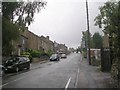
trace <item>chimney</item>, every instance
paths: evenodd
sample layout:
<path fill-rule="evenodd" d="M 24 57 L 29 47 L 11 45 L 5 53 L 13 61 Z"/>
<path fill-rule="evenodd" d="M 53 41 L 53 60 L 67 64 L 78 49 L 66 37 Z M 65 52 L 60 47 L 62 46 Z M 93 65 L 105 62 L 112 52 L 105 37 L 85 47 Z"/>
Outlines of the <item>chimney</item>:
<path fill-rule="evenodd" d="M 47 36 L 46 37 L 49 41 L 49 36 Z"/>

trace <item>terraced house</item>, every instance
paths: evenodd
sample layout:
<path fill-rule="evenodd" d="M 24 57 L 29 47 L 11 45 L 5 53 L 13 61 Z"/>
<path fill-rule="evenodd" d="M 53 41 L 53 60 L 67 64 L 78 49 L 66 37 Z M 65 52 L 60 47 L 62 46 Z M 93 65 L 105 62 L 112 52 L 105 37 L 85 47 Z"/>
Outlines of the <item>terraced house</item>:
<path fill-rule="evenodd" d="M 49 50 L 53 51 L 53 46 L 54 48 L 53 43 L 53 42 L 49 40 L 49 36 L 46 37 L 42 36 L 41 37 L 28 30 L 28 28 L 25 28 L 25 30 L 20 32 L 20 37 L 18 41 L 14 42 L 12 42 L 12 44 L 15 48 L 15 50 L 11 53 L 14 54 L 20 55 L 20 53 L 28 49 L 37 50 L 41 50 L 41 49 L 45 51 L 46 52 Z"/>
<path fill-rule="evenodd" d="M 46 52 L 50 51 L 48 50 L 54 51 L 54 44 L 50 39 L 49 41 L 49 36 L 46 37 L 42 36 L 40 38 L 41 42 L 40 43 L 40 47 Z"/>

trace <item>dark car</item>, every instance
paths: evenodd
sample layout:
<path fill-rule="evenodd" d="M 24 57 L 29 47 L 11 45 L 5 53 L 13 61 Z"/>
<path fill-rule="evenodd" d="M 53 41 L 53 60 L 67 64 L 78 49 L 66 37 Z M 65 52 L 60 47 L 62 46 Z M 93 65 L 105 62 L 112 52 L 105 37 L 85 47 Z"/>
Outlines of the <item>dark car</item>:
<path fill-rule="evenodd" d="M 60 59 L 59 55 L 57 54 L 52 54 L 50 58 L 50 61 L 59 61 Z"/>
<path fill-rule="evenodd" d="M 30 62 L 29 58 L 25 57 L 13 57 L 15 58 L 11 58 L 4 63 L 4 71 L 7 72 L 12 72 L 10 71 L 19 72 L 17 71 L 22 70 L 26 68 L 26 69 L 30 69 Z"/>

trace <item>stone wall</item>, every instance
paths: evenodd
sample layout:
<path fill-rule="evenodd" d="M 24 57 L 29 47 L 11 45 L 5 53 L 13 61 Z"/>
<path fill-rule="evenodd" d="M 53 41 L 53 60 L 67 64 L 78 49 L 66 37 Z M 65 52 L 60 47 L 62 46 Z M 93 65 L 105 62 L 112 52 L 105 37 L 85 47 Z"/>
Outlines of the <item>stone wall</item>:
<path fill-rule="evenodd" d="M 44 61 L 49 60 L 49 58 L 47 57 L 41 57 L 39 58 L 34 58 L 32 59 L 32 63 L 34 63 Z"/>
<path fill-rule="evenodd" d="M 112 64 L 111 73 L 111 81 L 113 85 L 113 87 L 117 87 L 118 88 L 119 87 L 120 89 L 120 71 L 119 71 L 120 69 L 119 64 L 120 64 L 118 60 L 117 60 Z"/>

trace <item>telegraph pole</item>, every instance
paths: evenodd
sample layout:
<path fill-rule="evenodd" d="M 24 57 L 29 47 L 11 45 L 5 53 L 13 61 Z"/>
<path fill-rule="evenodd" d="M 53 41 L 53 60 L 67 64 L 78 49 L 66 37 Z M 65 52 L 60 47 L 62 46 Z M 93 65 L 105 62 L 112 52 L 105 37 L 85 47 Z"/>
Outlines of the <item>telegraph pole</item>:
<path fill-rule="evenodd" d="M 87 52 L 89 63 L 89 65 L 91 65 L 91 61 L 90 52 L 90 38 L 89 25 L 89 17 L 88 8 L 88 4 L 87 0 L 86 1 L 86 9 L 87 19 L 87 23 L 88 35 L 87 40 L 88 38 L 87 42 L 88 40 L 88 48 Z"/>

